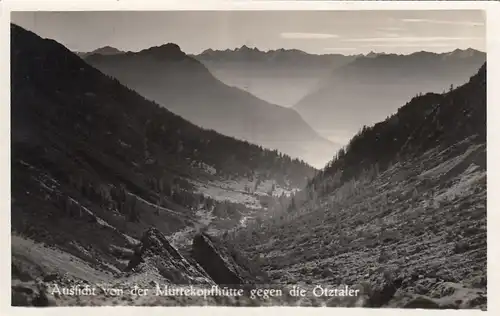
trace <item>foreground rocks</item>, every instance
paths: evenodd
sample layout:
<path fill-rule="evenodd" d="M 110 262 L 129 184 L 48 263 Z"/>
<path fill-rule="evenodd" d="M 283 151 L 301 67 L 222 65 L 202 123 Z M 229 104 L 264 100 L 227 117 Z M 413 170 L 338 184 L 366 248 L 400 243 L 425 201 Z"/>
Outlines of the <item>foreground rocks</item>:
<path fill-rule="evenodd" d="M 467 288 L 458 283 L 434 281 L 428 284 L 429 287 L 426 291 L 421 288 L 420 293 L 398 291 L 388 305 L 390 307 L 394 307 L 428 309 L 476 309 L 487 310 L 487 298 L 486 291 L 482 289 Z M 423 292 L 425 294 L 419 294 Z"/>
<path fill-rule="evenodd" d="M 227 244 L 220 240 L 205 233 L 200 233 L 194 237 L 192 249 L 192 256 L 203 268 L 217 284 L 224 285 L 259 284 L 264 284 L 269 282 L 267 277 L 258 267 L 254 266 L 232 246 Z"/>
<path fill-rule="evenodd" d="M 294 284 L 286 286 L 281 283 L 270 284 L 265 274 L 247 259 L 229 243 L 204 233 L 197 235 L 193 242 L 192 252 L 193 258 L 180 254 L 157 229 L 151 228 L 145 232 L 128 265 L 129 272 L 96 283 L 85 279 L 79 279 L 65 273 L 45 271 L 18 260 L 13 262 L 12 305 L 37 307 L 52 306 L 200 306 L 208 305 L 217 306 L 290 306 L 365 307 L 373 308 L 382 307 L 418 309 L 466 309 L 471 308 L 487 310 L 486 279 L 479 278 L 467 285 L 448 281 L 440 277 L 426 277 L 420 273 L 407 274 L 387 268 L 371 270 L 363 282 L 348 283 L 351 289 L 359 290 L 359 294 L 355 296 L 342 295 L 335 297 L 313 295 L 316 287 L 320 284 L 324 288 L 332 288 L 331 284 L 314 283 L 299 285 L 308 292 L 305 297 L 292 297 L 289 293 Z M 210 289 L 217 284 L 221 287 L 244 288 L 244 295 L 240 297 L 224 296 L 158 295 L 157 289 L 165 290 L 164 286 L 172 287 L 185 286 L 197 289 Z M 95 295 L 70 295 L 53 291 L 56 285 L 60 288 L 96 288 Z M 283 290 L 282 295 L 255 295 L 251 291 L 256 289 Z M 144 289 L 150 289 L 148 295 L 138 296 L 129 291 L 138 286 Z M 113 295 L 104 291 L 107 289 L 124 289 L 121 295 Z"/>
<path fill-rule="evenodd" d="M 214 283 L 202 268 L 195 263 L 190 262 L 175 249 L 158 229 L 154 228 L 150 228 L 144 233 L 140 244 L 131 259 L 126 270 L 133 272 L 149 271 L 156 272 L 164 279 L 170 283 L 175 284 L 187 284 L 210 285 Z"/>
<path fill-rule="evenodd" d="M 454 282 L 449 282 L 439 278 L 429 278 L 422 275 L 411 275 L 405 277 L 401 275 L 392 275 L 385 273 L 374 274 L 366 284 L 367 291 L 365 291 L 367 299 L 363 306 L 366 307 L 385 307 L 415 309 L 476 309 L 487 310 L 487 298 L 486 289 L 479 284 L 474 287 L 466 286 L 462 284 Z"/>
<path fill-rule="evenodd" d="M 12 306 L 23 306 L 42 307 L 55 306 L 56 304 L 54 299 L 50 298 L 47 294 L 47 290 L 45 284 L 41 282 L 13 282 L 11 289 L 11 302 Z"/>
<path fill-rule="evenodd" d="M 277 284 L 293 284 L 297 283 L 334 285 L 343 284 L 354 285 L 367 283 L 367 307 L 384 307 L 459 308 L 486 309 L 487 238 L 486 144 L 477 144 L 474 137 L 444 150 L 429 150 L 423 155 L 398 162 L 373 179 L 350 182 L 312 203 L 306 205 L 299 212 L 280 218 L 276 217 L 257 226 L 250 225 L 231 237 L 231 242 L 239 245 L 251 259 L 261 259 L 262 265 Z M 446 283 L 448 290 L 440 293 Z"/>

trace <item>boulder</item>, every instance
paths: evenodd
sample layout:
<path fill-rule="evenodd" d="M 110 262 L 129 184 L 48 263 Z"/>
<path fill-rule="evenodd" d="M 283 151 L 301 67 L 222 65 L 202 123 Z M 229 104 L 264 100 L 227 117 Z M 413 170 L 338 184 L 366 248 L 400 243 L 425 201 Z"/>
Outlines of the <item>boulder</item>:
<path fill-rule="evenodd" d="M 247 259 L 238 251 L 232 246 L 206 233 L 199 233 L 193 238 L 192 252 L 192 256 L 216 283 L 220 285 L 264 284 L 269 283 L 269 279 L 267 275 Z"/>
<path fill-rule="evenodd" d="M 442 305 L 446 306 L 449 308 L 472 309 L 485 309 L 487 304 L 487 294 L 485 289 L 477 289 L 465 287 L 463 284 L 451 282 L 443 282 L 438 284 L 430 291 L 429 296 L 438 299 Z"/>
<path fill-rule="evenodd" d="M 127 267 L 127 271 L 137 271 L 145 268 L 155 270 L 167 281 L 173 284 L 186 284 L 209 285 L 215 285 L 213 281 L 201 267 L 195 263 L 189 262 L 185 257 L 181 255 L 177 249 L 173 247 L 162 233 L 157 228 L 149 228 L 143 235 L 141 239 L 141 243 L 135 251 L 131 258 Z"/>
<path fill-rule="evenodd" d="M 45 275 L 44 274 L 43 281 L 44 282 L 53 282 L 58 280 L 59 279 L 59 275 L 56 273 L 50 273 Z"/>
<path fill-rule="evenodd" d="M 371 285 L 366 294 L 368 295 L 368 299 L 366 303 L 366 307 L 380 307 L 385 306 L 391 301 L 398 290 L 401 286 L 402 281 L 401 278 L 397 277 L 392 273 L 388 270 L 380 269 L 370 277 L 368 283 Z"/>
<path fill-rule="evenodd" d="M 11 289 L 11 302 L 12 306 L 33 307 L 44 307 L 55 306 L 56 304 L 53 298 L 49 298 L 49 296 L 46 291 L 46 287 L 43 283 L 37 284 L 34 282 L 13 282 Z"/>
<path fill-rule="evenodd" d="M 427 289 L 424 296 L 414 289 L 418 286 L 424 283 L 420 283 L 413 287 L 408 287 L 403 290 L 401 288 L 388 305 L 388 307 L 395 308 L 422 309 L 480 309 L 485 310 L 487 306 L 487 298 L 485 290 L 469 288 L 464 287 L 462 284 L 456 283 L 439 281 L 433 283 L 432 279 L 428 279 L 425 286 Z"/>

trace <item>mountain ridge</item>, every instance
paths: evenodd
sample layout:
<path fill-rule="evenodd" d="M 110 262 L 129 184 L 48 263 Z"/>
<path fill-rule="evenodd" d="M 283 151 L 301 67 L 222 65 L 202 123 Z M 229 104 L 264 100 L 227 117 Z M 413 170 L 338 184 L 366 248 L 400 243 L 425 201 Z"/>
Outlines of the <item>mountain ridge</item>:
<path fill-rule="evenodd" d="M 485 53 L 471 48 L 463 50 L 457 48 L 454 52 L 438 53 L 428 51 L 405 54 L 400 54 L 380 52 L 372 52 L 364 54 L 343 55 L 339 54 L 312 54 L 293 49 L 262 50 L 245 46 L 232 49 L 220 50 L 209 49 L 199 54 L 190 55 L 202 62 L 215 76 L 225 83 L 248 91 L 264 100 L 289 107 L 293 107 L 312 92 L 336 70 L 360 59 L 372 59 L 378 57 L 404 59 L 436 57 L 445 59 L 454 58 L 461 54 L 469 58 Z M 309 124 L 313 126 L 313 122 L 309 120 Z M 315 126 L 315 130 L 323 130 Z M 398 101 L 404 102 L 404 98 Z"/>
<path fill-rule="evenodd" d="M 381 171 L 400 157 L 420 155 L 434 147 L 440 147 L 442 150 L 468 137 L 478 137 L 472 142 L 486 143 L 486 63 L 484 63 L 477 72 L 464 84 L 443 94 L 429 93 L 417 96 L 413 98 L 385 120 L 369 127 L 366 126 L 359 132 L 352 139 L 322 171 L 321 174 L 334 172 L 342 170 L 343 177 L 340 181 L 346 181 L 353 175 L 350 171 L 366 169 L 376 163 Z M 388 146 L 376 156 L 385 157 L 375 161 L 371 160 L 369 154 L 382 146 Z M 351 161 L 349 155 L 356 151 L 357 161 Z"/>
<path fill-rule="evenodd" d="M 85 57 L 85 61 L 145 96 L 161 104 L 170 110 L 200 126 L 218 131 L 223 134 L 247 141 L 272 149 L 277 149 L 290 156 L 300 158 L 318 167 L 323 165 L 331 156 L 335 149 L 335 144 L 319 136 L 300 116 L 295 110 L 269 103 L 243 90 L 226 85 L 211 74 L 203 64 L 185 54 L 178 45 L 171 43 L 142 50 L 135 53 L 131 52 L 109 56 L 96 54 Z"/>
<path fill-rule="evenodd" d="M 227 84 L 245 90 L 266 101 L 284 106 L 290 107 L 303 97 L 319 81 L 329 73 L 329 69 L 334 69 L 355 59 L 357 56 L 345 56 L 338 54 L 314 55 L 298 50 L 281 49 L 264 52 L 257 49 L 245 49 L 237 48 L 232 50 L 206 52 L 192 56 L 204 64 L 218 79 Z"/>
<path fill-rule="evenodd" d="M 125 52 L 118 49 L 114 47 L 107 45 L 102 47 L 101 47 L 89 52 L 73 52 L 77 55 L 82 58 L 84 58 L 88 56 L 93 54 L 110 55 L 125 53 Z"/>
<path fill-rule="evenodd" d="M 352 62 L 334 70 L 302 99 L 293 106 L 304 118 L 308 122 L 318 131 L 331 130 L 327 133 L 334 134 L 332 126 L 339 130 L 348 130 L 353 134 L 359 130 L 363 125 L 369 125 L 381 120 L 395 112 L 400 105 L 405 103 L 408 98 L 423 92 L 429 92 L 440 93 L 447 90 L 452 86 L 457 86 L 467 82 L 470 76 L 475 73 L 486 60 L 486 54 L 473 50 L 456 50 L 452 52 L 439 54 L 427 52 L 416 52 L 409 55 L 380 55 L 370 58 L 360 57 Z M 326 132 L 321 133 L 326 136 Z"/>
<path fill-rule="evenodd" d="M 86 231 L 106 226 L 98 235 L 112 234 L 123 247 L 127 242 L 123 234 L 138 239 L 148 225 L 156 226 L 163 234 L 171 234 L 185 228 L 188 233 L 213 213 L 224 215 L 216 220 L 225 225 L 234 225 L 244 213 L 265 209 L 259 201 L 272 198 L 275 190 L 299 189 L 316 172 L 314 168 L 296 159 L 208 130 L 200 128 L 143 97 L 92 67 L 54 40 L 42 39 L 33 33 L 12 24 L 11 29 L 11 78 L 12 104 L 11 108 L 12 148 L 12 229 L 18 233 L 32 231 L 28 235 L 49 243 L 58 243 L 57 236 L 64 239 L 73 232 L 75 242 L 95 243 L 96 256 L 110 259 L 108 255 L 102 253 L 104 245 L 98 241 L 85 239 Z M 234 186 L 243 179 L 251 188 L 242 193 Z M 53 221 L 64 223 L 69 230 L 54 231 Z M 224 193 L 228 198 L 220 200 L 214 190 Z M 94 224 L 77 226 L 87 220 Z M 241 202 L 235 198 L 246 198 Z"/>

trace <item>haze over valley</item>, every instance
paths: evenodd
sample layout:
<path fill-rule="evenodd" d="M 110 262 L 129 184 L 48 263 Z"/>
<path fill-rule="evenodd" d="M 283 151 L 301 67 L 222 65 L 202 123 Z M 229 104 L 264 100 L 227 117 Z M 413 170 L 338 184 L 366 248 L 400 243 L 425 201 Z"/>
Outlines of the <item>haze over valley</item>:
<path fill-rule="evenodd" d="M 140 93 L 147 98 L 155 101 L 177 114 L 202 127 L 215 130 L 223 134 L 254 143 L 269 149 L 276 149 L 290 156 L 304 160 L 318 168 L 325 165 L 339 146 L 323 138 L 307 124 L 295 110 L 269 103 L 235 87 L 231 87 L 216 79 L 203 64 L 182 52 L 178 45 L 170 43 L 161 46 L 149 48 L 136 53 L 113 54 L 109 55 L 91 54 L 85 57 L 86 61 L 103 72 L 116 78 L 124 84 Z"/>
<path fill-rule="evenodd" d="M 259 25 L 249 26 L 254 18 L 249 12 L 215 12 L 211 14 L 194 11 L 177 14 L 170 12 L 106 13 L 96 12 L 77 16 L 70 23 L 65 13 L 49 12 L 50 20 L 29 12 L 18 21 L 29 29 L 36 27 L 42 36 L 52 34 L 58 29 L 57 35 L 69 48 L 94 66 L 154 101 L 198 125 L 302 159 L 317 168 L 323 167 L 343 145 L 365 125 L 370 125 L 392 114 L 412 96 L 430 91 L 439 93 L 465 82 L 486 59 L 483 14 L 479 11 L 456 11 L 455 17 L 444 11 L 429 11 L 424 15 L 416 11 L 342 12 L 295 12 L 291 11 L 259 12 Z M 142 21 L 140 28 L 133 28 L 125 22 L 128 18 Z M 85 24 L 92 25 L 90 30 L 79 28 Z M 113 28 L 98 28 L 111 23 Z"/>

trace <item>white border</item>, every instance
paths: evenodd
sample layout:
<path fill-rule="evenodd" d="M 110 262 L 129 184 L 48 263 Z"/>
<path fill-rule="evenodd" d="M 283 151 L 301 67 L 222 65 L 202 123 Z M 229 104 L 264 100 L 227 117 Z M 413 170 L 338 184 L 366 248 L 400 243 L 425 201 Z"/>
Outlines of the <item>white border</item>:
<path fill-rule="evenodd" d="M 500 4 L 496 1 L 274 1 L 224 1 L 204 0 L 194 1 L 182 0 L 176 1 L 116 0 L 58 1 L 34 0 L 0 1 L 0 95 L 3 99 L 0 105 L 0 146 L 1 150 L 0 157 L 0 192 L 2 236 L 0 240 L 5 256 L 0 265 L 2 273 L 0 298 L 2 302 L 0 314 L 24 315 L 28 313 L 48 315 L 97 315 L 112 313 L 136 315 L 140 313 L 163 315 L 174 313 L 178 315 L 196 315 L 204 313 L 210 315 L 229 315 L 233 316 L 235 312 L 242 315 L 285 313 L 295 315 L 301 313 L 312 313 L 320 315 L 331 315 L 335 313 L 342 315 L 396 315 L 402 313 L 414 315 L 473 314 L 485 314 L 480 311 L 432 311 L 389 309 L 312 308 L 296 307 L 243 308 L 205 307 L 171 307 L 167 309 L 161 307 L 145 309 L 141 307 L 103 307 L 99 308 L 85 307 L 30 308 L 10 308 L 10 116 L 10 53 L 9 36 L 10 11 L 78 11 L 83 10 L 100 11 L 121 10 L 136 11 L 149 10 L 153 11 L 162 10 L 410 10 L 437 10 L 478 9 L 487 11 L 487 53 L 488 143 L 488 162 L 488 188 L 491 193 L 496 191 L 500 177 L 496 163 L 500 158 L 499 151 L 496 145 L 496 136 L 500 134 L 499 127 L 494 120 L 500 113 L 498 90 L 500 43 L 498 33 L 500 29 Z M 488 313 L 500 315 L 497 301 L 500 299 L 498 285 L 500 281 L 499 268 L 495 269 L 495 262 L 500 262 L 500 252 L 493 242 L 500 237 L 498 229 L 500 217 L 494 206 L 500 206 L 498 194 L 493 194 L 488 197 L 487 205 L 488 217 Z"/>

